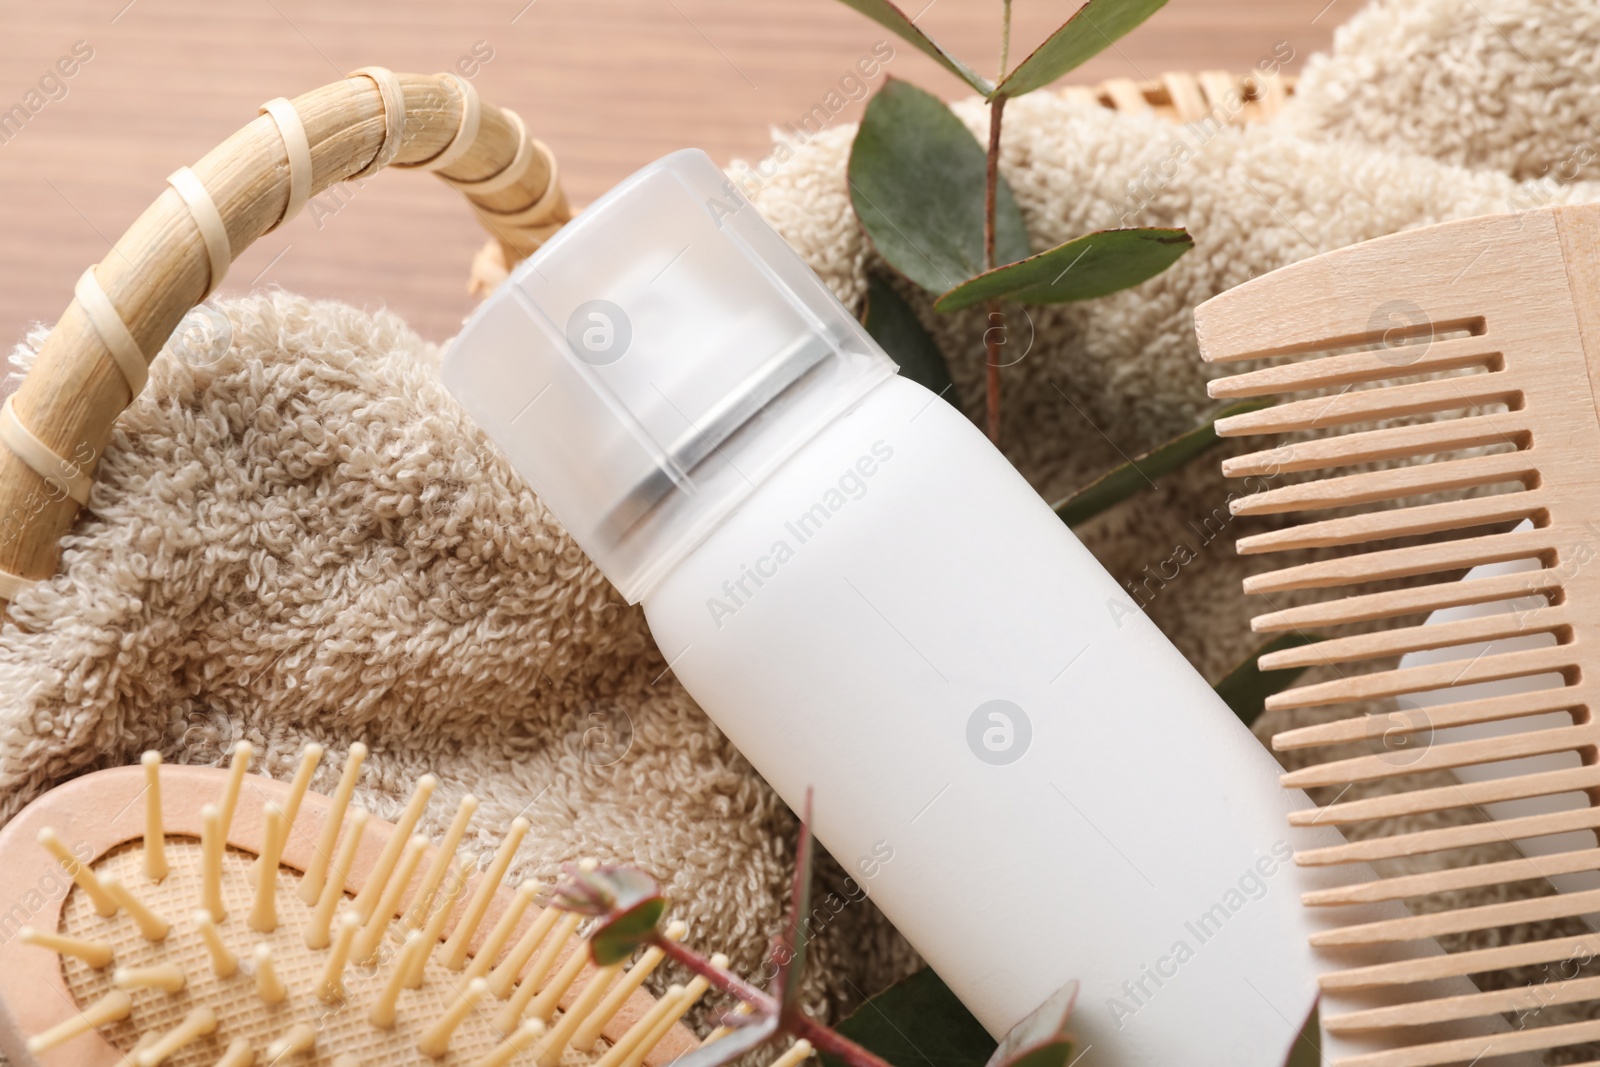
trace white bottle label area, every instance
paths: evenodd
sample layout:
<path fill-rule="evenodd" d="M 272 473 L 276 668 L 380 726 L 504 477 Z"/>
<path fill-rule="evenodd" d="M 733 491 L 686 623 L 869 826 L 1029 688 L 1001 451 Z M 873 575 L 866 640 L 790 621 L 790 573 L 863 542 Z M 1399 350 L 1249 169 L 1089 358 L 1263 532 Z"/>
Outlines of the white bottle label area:
<path fill-rule="evenodd" d="M 1316 996 L 1318 972 L 1439 950 L 1427 939 L 1323 958 L 1306 941 L 1318 929 L 1406 916 L 1401 902 L 1316 910 L 1299 904 L 1304 890 L 1373 879 L 1361 864 L 1300 868 L 1296 852 L 1341 843 L 1331 826 L 1290 830 L 1285 816 L 1308 800 L 1278 786 L 1279 766 L 989 442 L 952 407 L 903 377 L 869 335 L 702 151 L 684 150 L 649 165 L 597 200 L 544 245 L 470 318 L 444 358 L 440 376 L 626 600 L 642 602 L 657 642 L 680 681 L 787 803 L 797 809 L 814 786 L 816 836 L 853 877 L 844 899 L 821 899 L 812 932 L 869 896 L 997 1037 L 1072 979 L 1082 983 L 1073 1025 L 1083 1051 L 1077 1067 L 1280 1067 Z M 1325 1034 L 1321 1050 L 1330 1060 L 1377 1047 Z M 1358 993 L 1324 998 L 1325 1018 L 1366 1004 Z M 1411 929 L 1362 930 L 1378 947 Z"/>
<path fill-rule="evenodd" d="M 751 562 L 743 563 L 706 598 L 706 609 L 713 626 L 719 630 L 778 576 L 779 569 L 795 558 L 802 548 L 824 532 L 824 527 L 853 502 L 862 499 L 869 491 L 869 482 L 894 455 L 893 447 L 886 440 L 878 439 L 836 478 L 819 491 L 816 498 L 783 522 L 764 552 L 755 555 Z"/>
<path fill-rule="evenodd" d="M 999 1035 L 1068 980 L 1081 981 L 1074 1027 L 1094 1064 L 1278 1066 L 1314 1001 L 1319 963 L 1305 940 L 1320 924 L 1298 897 L 1324 881 L 1294 867 L 1291 848 L 1339 842 L 1327 828 L 1299 838 L 1285 816 L 1306 799 L 1278 786 L 1279 765 L 1012 468 L 959 413 L 918 386 L 898 378 L 878 388 L 774 474 L 644 600 L 649 624 L 678 678 L 791 807 L 814 786 L 814 825 L 820 840 L 990 1030 Z M 1332 881 L 1362 880 L 1362 867 L 1318 872 Z"/>

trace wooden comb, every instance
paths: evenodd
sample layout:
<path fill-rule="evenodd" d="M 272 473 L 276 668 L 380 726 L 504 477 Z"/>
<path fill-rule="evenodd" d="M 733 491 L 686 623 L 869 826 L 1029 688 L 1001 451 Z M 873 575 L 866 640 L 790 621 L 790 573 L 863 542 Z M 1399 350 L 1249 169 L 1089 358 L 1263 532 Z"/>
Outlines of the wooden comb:
<path fill-rule="evenodd" d="M 373 819 L 350 804 L 366 751 L 358 744 L 347 755 L 331 800 L 307 790 L 323 751 L 308 745 L 291 783 L 246 774 L 252 749 L 241 742 L 228 769 L 164 765 L 150 752 L 141 766 L 94 772 L 43 795 L 0 830 L 0 898 L 10 905 L 0 919 L 0 1046 L 14 1067 L 247 1067 L 252 1064 L 310 1067 L 437 1065 L 448 1067 L 658 1067 L 699 1044 L 680 1020 L 708 990 L 703 977 L 654 999 L 640 987 L 663 957 L 651 948 L 629 966 L 594 967 L 575 914 L 538 907 L 539 883 L 501 884 L 529 824 L 518 818 L 475 879 L 457 852 L 478 802 L 465 796 L 437 847 L 414 832 L 437 782 L 425 775 L 395 825 Z M 793 1067 L 810 1049 L 793 1047 L 779 1062 Z"/>
<path fill-rule="evenodd" d="M 1331 666 L 1339 677 L 1286 690 L 1268 699 L 1268 709 L 1315 709 L 1316 723 L 1278 733 L 1272 744 L 1316 761 L 1284 775 L 1285 787 L 1328 787 L 1329 800 L 1290 821 L 1338 825 L 1356 840 L 1297 853 L 1301 866 L 1422 859 L 1407 871 L 1305 895 L 1307 906 L 1329 909 L 1376 901 L 1406 901 L 1416 914 L 1395 920 L 1337 925 L 1314 936 L 1313 944 L 1360 949 L 1542 922 L 1544 934 L 1431 958 L 1344 968 L 1322 978 L 1325 990 L 1388 990 L 1391 1006 L 1326 1017 L 1329 1032 L 1378 1034 L 1384 1050 L 1339 1061 L 1343 1067 L 1420 1067 L 1563 1049 L 1563 1061 L 1600 1062 L 1576 1047 L 1599 1039 L 1600 984 L 1588 962 L 1600 954 L 1600 937 L 1591 930 L 1553 937 L 1549 922 L 1600 911 L 1600 891 L 1548 894 L 1547 879 L 1599 869 L 1600 731 L 1591 715 L 1600 611 L 1600 531 L 1600 429 L 1594 385 L 1600 377 L 1600 205 L 1467 219 L 1389 236 L 1302 261 L 1217 296 L 1194 312 L 1201 354 L 1209 362 L 1266 361 L 1209 386 L 1213 397 L 1242 398 L 1303 394 L 1217 423 L 1221 435 L 1286 434 L 1279 446 L 1224 461 L 1224 473 L 1251 482 L 1229 505 L 1235 515 L 1276 516 L 1279 526 L 1238 540 L 1241 554 L 1315 549 L 1316 558 L 1247 578 L 1243 587 L 1271 609 L 1252 620 L 1257 632 L 1334 631 L 1334 637 L 1262 656 L 1261 668 Z M 1488 648 L 1469 658 L 1400 668 L 1400 654 L 1500 641 L 1548 634 L 1542 647 Z M 1508 1033 L 1450 1041 L 1421 1037 L 1422 1024 L 1495 1016 L 1513 1021 Z M 1584 848 L 1485 860 L 1482 847 L 1585 830 Z M 1562 770 L 1508 768 L 1460 782 L 1450 772 L 1554 753 L 1570 754 Z M 1435 996 L 1421 983 L 1447 976 L 1485 976 L 1476 994 Z M 1509 602 L 1518 609 L 1426 624 L 1432 610 Z M 1571 802 L 1533 815 L 1507 815 L 1499 802 L 1557 797 Z M 1524 570 L 1459 580 L 1468 568 L 1516 561 Z M 1392 827 L 1384 821 L 1414 815 L 1452 824 L 1421 830 Z M 1510 968 L 1532 969 L 1540 977 L 1497 989 Z M 1483 696 L 1485 682 L 1516 682 L 1513 692 Z M 1499 723 L 1493 738 L 1451 731 Z M 1399 712 L 1372 711 L 1371 701 L 1398 703 Z M 1550 1004 L 1577 1022 L 1553 1022 Z M 1464 890 L 1494 903 L 1462 903 Z M 1426 710 L 1409 697 L 1430 694 Z"/>

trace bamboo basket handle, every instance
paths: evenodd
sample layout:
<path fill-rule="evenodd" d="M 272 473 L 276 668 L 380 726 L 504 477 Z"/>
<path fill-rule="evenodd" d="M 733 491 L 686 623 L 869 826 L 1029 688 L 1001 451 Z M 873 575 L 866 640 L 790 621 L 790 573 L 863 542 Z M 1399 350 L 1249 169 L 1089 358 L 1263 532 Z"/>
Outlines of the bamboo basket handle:
<path fill-rule="evenodd" d="M 263 105 L 261 114 L 193 165 L 173 173 L 167 188 L 83 278 L 16 393 L 0 405 L 0 600 L 8 603 L 31 585 L 56 573 L 60 540 L 89 496 L 93 473 L 117 418 L 144 386 L 148 364 L 190 310 L 218 287 L 235 255 L 296 213 L 313 196 L 337 182 L 366 177 L 387 166 L 432 170 L 467 197 L 498 247 L 499 268 L 524 259 L 571 216 L 551 154 L 510 110 L 481 103 L 472 84 L 454 74 L 398 74 L 373 66 L 289 101 L 280 98 Z"/>

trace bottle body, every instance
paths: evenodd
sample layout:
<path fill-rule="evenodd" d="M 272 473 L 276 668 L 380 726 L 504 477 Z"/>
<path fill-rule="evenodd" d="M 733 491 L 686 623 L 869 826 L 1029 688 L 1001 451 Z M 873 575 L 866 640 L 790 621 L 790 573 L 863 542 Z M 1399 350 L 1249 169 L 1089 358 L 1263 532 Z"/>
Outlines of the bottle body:
<path fill-rule="evenodd" d="M 442 361 L 442 379 L 625 598 L 643 602 L 653 632 L 681 682 L 786 801 L 797 808 L 814 786 L 816 835 L 997 1037 L 1070 980 L 1082 983 L 1073 1025 L 1088 1067 L 1278 1067 L 1315 999 L 1318 965 L 1306 937 L 1325 923 L 1298 902 L 1303 890 L 1372 877 L 1361 863 L 1298 870 L 1291 852 L 1341 840 L 1325 825 L 1290 830 L 1284 816 L 1306 798 L 1278 787 L 1276 763 L 994 448 L 957 411 L 910 381 L 704 153 L 686 149 L 649 165 L 602 197 L 528 259 L 467 322 Z M 1339 909 L 1338 923 L 1405 915 L 1392 903 Z M 1439 950 L 1428 940 L 1367 952 L 1359 963 Z M 1327 1056 L 1365 1050 L 1354 1041 L 1323 1035 Z"/>
<path fill-rule="evenodd" d="M 1002 1033 L 1069 979 L 1083 983 L 1075 1016 L 1082 1041 L 1102 1046 L 1099 1063 L 1278 1064 L 1316 995 L 1285 815 L 1296 799 L 1277 785 L 1277 764 L 995 449 L 955 410 L 915 384 L 896 378 L 876 389 L 775 474 L 644 599 L 649 625 L 681 681 L 785 800 L 797 809 L 812 786 L 816 835 L 993 1034 Z"/>

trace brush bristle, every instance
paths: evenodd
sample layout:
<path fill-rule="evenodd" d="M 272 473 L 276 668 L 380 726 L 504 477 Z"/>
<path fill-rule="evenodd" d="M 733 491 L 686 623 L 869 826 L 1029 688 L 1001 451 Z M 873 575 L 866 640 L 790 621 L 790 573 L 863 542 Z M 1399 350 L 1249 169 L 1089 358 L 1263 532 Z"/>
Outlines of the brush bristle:
<path fill-rule="evenodd" d="M 146 805 L 145 833 L 83 866 L 48 832 L 40 840 L 76 880 L 63 906 L 59 932 L 26 929 L 21 940 L 56 952 L 80 1013 L 29 1042 L 37 1053 L 99 1033 L 141 1067 L 231 1067 L 275 1061 L 330 1067 L 351 1063 L 496 1067 L 524 1061 L 546 1067 L 640 1067 L 709 988 L 704 978 L 671 988 L 611 1043 L 600 1035 L 663 960 L 654 947 L 630 965 L 593 966 L 576 915 L 536 906 L 545 885 L 531 880 L 496 898 L 529 824 L 517 819 L 474 883 L 461 873 L 479 866 L 478 857 L 455 855 L 478 803 L 466 796 L 431 861 L 427 838 L 413 834 L 438 783 L 430 774 L 418 787 L 356 893 L 349 893 L 369 816 L 351 803 L 366 750 L 357 745 L 347 757 L 330 805 L 337 819 L 320 830 L 308 873 L 279 863 L 323 749 L 309 745 L 285 799 L 257 804 L 246 773 L 252 750 L 241 742 L 221 784 L 220 799 L 200 812 L 200 840 L 176 832 L 159 799 L 160 758 L 142 760 L 156 801 Z M 246 854 L 227 843 L 228 830 L 249 817 L 261 825 L 260 851 Z M 781 1067 L 800 1062 L 793 1048 L 778 1059 Z M 681 940 L 687 929 L 674 922 L 667 935 Z"/>

